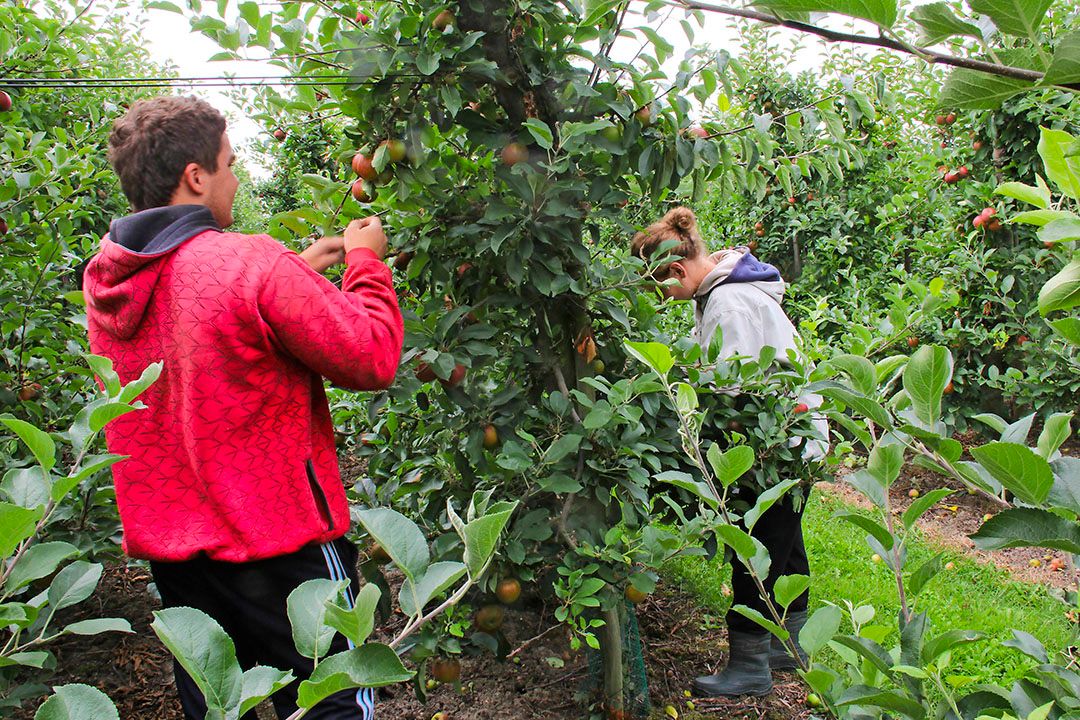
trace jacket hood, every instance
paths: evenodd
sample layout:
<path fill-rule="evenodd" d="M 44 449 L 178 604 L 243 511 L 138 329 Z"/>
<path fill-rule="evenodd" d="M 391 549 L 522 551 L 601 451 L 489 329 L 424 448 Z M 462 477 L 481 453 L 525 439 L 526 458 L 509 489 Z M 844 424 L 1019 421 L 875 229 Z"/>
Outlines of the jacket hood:
<path fill-rule="evenodd" d="M 694 294 L 695 298 L 701 298 L 721 284 L 742 283 L 753 283 L 767 286 L 780 285 L 778 301 L 782 298 L 785 285 L 777 268 L 758 260 L 745 245 L 714 252 L 709 258 L 717 263 L 716 267 L 705 276 Z M 774 294 L 776 289 L 770 287 L 770 294 Z"/>
<path fill-rule="evenodd" d="M 207 231 L 221 232 L 209 209 L 200 205 L 175 205 L 146 210 L 112 221 L 109 232 L 102 240 L 100 251 L 88 262 L 82 279 L 84 294 L 89 309 L 93 310 L 105 330 L 122 340 L 133 336 L 141 323 L 163 266 L 160 260 L 188 240 Z"/>

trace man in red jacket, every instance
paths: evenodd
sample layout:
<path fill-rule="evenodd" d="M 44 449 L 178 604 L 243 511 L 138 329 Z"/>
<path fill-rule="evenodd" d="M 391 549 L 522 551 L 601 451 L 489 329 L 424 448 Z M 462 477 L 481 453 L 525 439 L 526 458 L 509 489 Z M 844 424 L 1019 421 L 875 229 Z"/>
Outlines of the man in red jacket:
<path fill-rule="evenodd" d="M 228 233 L 237 181 L 223 116 L 196 98 L 163 97 L 137 102 L 112 128 L 109 157 L 135 213 L 114 221 L 83 276 L 91 351 L 110 358 L 124 383 L 136 378 L 149 363 L 164 361 L 160 379 L 142 396 L 147 408 L 118 418 L 105 429 L 109 451 L 131 457 L 113 468 L 126 553 L 148 561 L 165 606 L 191 605 L 213 616 L 234 639 L 242 665 L 271 664 L 306 678 L 313 666 L 294 649 L 285 600 L 295 586 L 314 577 L 347 580 L 350 592 L 357 591 L 356 550 L 343 536 L 351 524 L 322 379 L 356 391 L 387 388 L 394 378 L 402 349 L 403 323 L 384 256 L 387 240 L 376 217 L 351 222 L 342 238 L 322 238 L 298 256 L 268 236 Z M 364 691 L 335 695 L 305 715 L 309 718 L 373 718 L 373 695 Z M 177 683 L 186 718 L 203 720 L 206 702 L 190 677 L 176 665 Z M 280 718 L 295 711 L 296 682 L 273 697 Z M 340 290 L 318 274 L 343 259 L 346 269 Z M 346 649 L 339 635 L 331 652 Z"/>

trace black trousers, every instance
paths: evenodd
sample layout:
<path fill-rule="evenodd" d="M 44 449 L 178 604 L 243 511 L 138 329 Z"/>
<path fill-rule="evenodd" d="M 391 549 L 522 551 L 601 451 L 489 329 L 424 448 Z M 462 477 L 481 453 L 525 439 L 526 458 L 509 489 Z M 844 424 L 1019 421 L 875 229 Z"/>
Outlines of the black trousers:
<path fill-rule="evenodd" d="M 313 662 L 296 652 L 286 608 L 287 596 L 300 584 L 310 579 L 323 578 L 349 581 L 348 596 L 351 602 L 360 588 L 356 567 L 357 552 L 353 544 L 342 538 L 326 544 L 313 544 L 287 555 L 244 563 L 229 563 L 201 557 L 181 562 L 151 562 L 151 570 L 165 607 L 186 606 L 201 610 L 216 620 L 235 642 L 239 664 L 245 669 L 260 664 L 293 671 L 297 679 L 271 697 L 278 718 L 286 718 L 296 710 L 297 686 L 311 674 Z M 310 710 L 304 717 L 314 720 L 372 720 L 374 716 L 374 695 L 371 689 L 341 691 Z M 174 663 L 176 681 L 185 717 L 189 720 L 204 720 L 207 710 L 204 697 L 194 682 L 178 663 Z M 340 634 L 334 638 L 329 655 L 349 649 L 348 641 Z M 257 720 L 256 713 L 251 710 L 242 720 Z"/>
<path fill-rule="evenodd" d="M 769 552 L 771 559 L 770 573 L 764 584 L 771 597 L 775 582 L 780 576 L 795 574 L 809 575 L 809 566 L 804 543 L 802 528 L 802 518 L 805 501 L 797 512 L 789 497 L 785 496 L 766 511 L 755 525 L 751 535 L 762 543 Z M 744 605 L 759 611 L 762 615 L 771 620 L 771 616 L 747 568 L 735 558 L 732 563 L 733 605 Z M 736 612 L 729 610 L 726 619 L 729 631 L 748 633 L 762 633 L 767 632 L 751 620 Z M 805 592 L 790 605 L 789 611 L 805 611 L 808 606 L 808 592 Z"/>

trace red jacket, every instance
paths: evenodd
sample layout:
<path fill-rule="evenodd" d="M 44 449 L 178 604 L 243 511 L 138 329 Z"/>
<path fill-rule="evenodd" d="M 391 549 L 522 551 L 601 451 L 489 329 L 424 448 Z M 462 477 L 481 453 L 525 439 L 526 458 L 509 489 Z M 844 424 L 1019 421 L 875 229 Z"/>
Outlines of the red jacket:
<path fill-rule="evenodd" d="M 162 561 L 186 560 L 201 552 L 216 560 L 246 561 L 289 553 L 309 543 L 327 541 L 345 534 L 351 522 L 335 453 L 333 429 L 322 378 L 352 390 L 387 388 L 395 375 L 402 347 L 403 325 L 389 270 L 370 250 L 350 251 L 341 290 L 316 273 L 297 255 L 269 237 L 224 233 L 214 228 L 208 212 L 193 205 L 149 210 L 115 222 L 86 271 L 84 281 L 91 351 L 112 359 L 123 383 L 135 379 L 150 362 L 165 361 L 160 379 L 140 398 L 148 408 L 119 417 L 105 428 L 109 451 L 131 456 L 113 469 L 126 553 L 134 557 Z"/>

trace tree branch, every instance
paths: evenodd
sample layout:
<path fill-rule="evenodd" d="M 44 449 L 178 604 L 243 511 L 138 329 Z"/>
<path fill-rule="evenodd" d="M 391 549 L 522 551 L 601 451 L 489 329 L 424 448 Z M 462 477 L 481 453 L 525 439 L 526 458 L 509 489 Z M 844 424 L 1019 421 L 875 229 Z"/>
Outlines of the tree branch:
<path fill-rule="evenodd" d="M 705 11 L 743 18 L 819 36 L 831 42 L 844 42 L 875 46 L 916 56 L 932 64 L 942 64 L 1035 83 L 1040 82 L 1044 76 L 1042 72 L 969 58 L 959 57 L 924 48 L 914 47 L 901 41 L 885 37 L 876 37 L 840 32 L 793 20 L 786 20 L 773 15 L 752 10 L 691 0 L 671 0 L 670 4 L 687 9 Z M 1070 83 L 1056 86 L 1075 91 L 1080 90 L 1080 83 Z"/>

